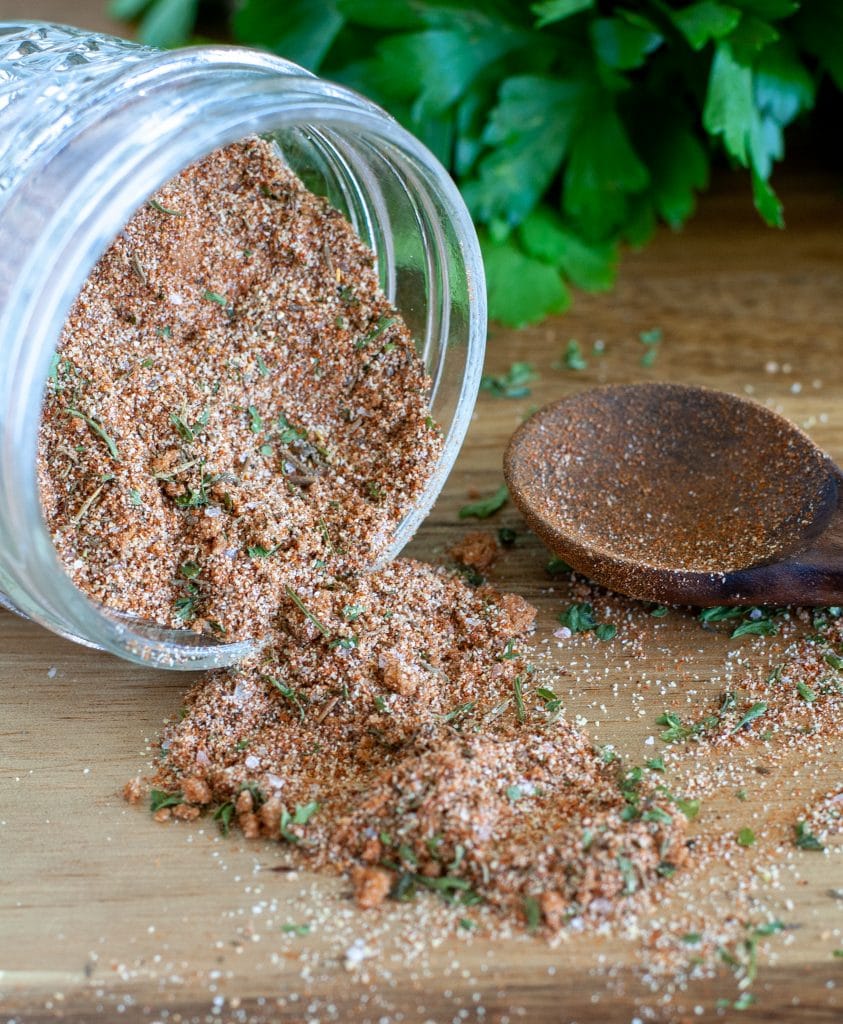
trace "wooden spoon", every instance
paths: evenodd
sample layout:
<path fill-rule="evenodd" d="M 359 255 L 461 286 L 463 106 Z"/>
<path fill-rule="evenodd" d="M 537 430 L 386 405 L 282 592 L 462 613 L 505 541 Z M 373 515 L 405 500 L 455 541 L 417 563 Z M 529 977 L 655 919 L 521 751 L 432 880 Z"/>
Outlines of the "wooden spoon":
<path fill-rule="evenodd" d="M 705 388 L 656 383 L 593 389 L 542 408 L 516 431 L 505 453 L 504 472 L 512 496 L 532 529 L 573 568 L 605 586 L 640 599 L 705 606 L 724 604 L 834 604 L 843 602 L 843 472 L 796 426 L 758 403 Z"/>

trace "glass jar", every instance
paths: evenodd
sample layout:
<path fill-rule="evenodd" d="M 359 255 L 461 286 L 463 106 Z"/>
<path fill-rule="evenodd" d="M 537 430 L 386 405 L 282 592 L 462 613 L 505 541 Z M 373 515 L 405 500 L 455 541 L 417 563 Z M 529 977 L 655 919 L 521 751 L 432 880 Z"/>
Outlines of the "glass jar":
<path fill-rule="evenodd" d="M 275 139 L 285 160 L 311 190 L 328 197 L 376 254 L 382 288 L 404 317 L 433 382 L 432 413 L 445 432 L 444 452 L 421 498 L 398 527 L 384 561 L 395 556 L 408 541 L 440 492 L 466 433 L 479 384 L 486 330 L 485 286 L 478 243 L 468 212 L 446 171 L 426 149 L 385 112 L 356 93 L 323 80 L 276 56 L 234 47 L 203 47 L 164 52 L 70 27 L 30 22 L 0 25 L 0 603 L 67 638 L 142 663 L 192 670 L 235 663 L 251 648 L 249 643 L 222 644 L 187 630 L 173 630 L 131 619 L 95 604 L 77 589 L 62 569 L 41 512 L 36 475 L 36 451 L 42 399 L 52 357 L 71 304 L 97 260 L 140 204 L 169 178 L 218 147 L 256 133 Z"/>

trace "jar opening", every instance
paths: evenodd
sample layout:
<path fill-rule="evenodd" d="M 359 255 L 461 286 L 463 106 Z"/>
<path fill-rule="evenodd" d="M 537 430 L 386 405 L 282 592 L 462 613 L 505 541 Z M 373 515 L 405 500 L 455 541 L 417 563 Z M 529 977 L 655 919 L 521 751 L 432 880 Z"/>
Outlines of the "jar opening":
<path fill-rule="evenodd" d="M 34 458 L 41 397 L 58 337 L 68 312 L 92 267 L 128 218 L 164 182 L 211 151 L 254 132 L 274 141 L 283 159 L 314 194 L 325 196 L 376 254 L 381 287 L 405 319 L 433 383 L 432 414 L 445 430 L 445 449 L 423 494 L 400 525 L 381 562 L 399 552 L 428 510 L 449 471 L 464 436 L 479 381 L 485 323 L 481 262 L 468 216 L 448 178 L 432 157 L 388 117 L 357 96 L 304 75 L 266 74 L 261 57 L 261 74 L 233 72 L 231 51 L 212 51 L 211 66 L 222 74 L 190 75 L 201 56 L 188 52 L 155 58 L 192 80 L 189 101 L 167 119 L 153 113 L 147 95 L 130 131 L 125 106 L 105 111 L 100 122 L 83 130 L 67 145 L 76 173 L 75 186 L 53 212 L 46 233 L 39 239 L 28 265 L 41 264 L 30 293 L 14 312 L 17 323 L 35 341 L 27 357 L 12 362 L 18 389 L 7 443 L 17 444 L 16 474 L 27 499 L 17 506 L 18 524 L 29 514 L 30 536 L 13 569 L 33 569 L 43 582 L 28 589 L 16 572 L 11 598 L 16 607 L 58 632 L 135 660 L 188 668 L 229 664 L 243 657 L 248 645 L 215 643 L 188 630 L 175 631 L 140 623 L 93 605 L 60 570 L 38 503 Z M 89 131 L 96 131 L 100 159 L 93 165 Z M 44 567 L 50 563 L 57 572 L 45 594 Z"/>

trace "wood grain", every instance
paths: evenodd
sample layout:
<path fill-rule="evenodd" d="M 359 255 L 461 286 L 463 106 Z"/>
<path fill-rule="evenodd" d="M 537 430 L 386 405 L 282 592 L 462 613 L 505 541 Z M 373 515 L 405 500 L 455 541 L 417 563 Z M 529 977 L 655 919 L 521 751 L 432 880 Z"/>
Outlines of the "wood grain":
<path fill-rule="evenodd" d="M 75 26 L 124 36 L 128 35 L 125 24 L 117 21 L 106 14 L 107 0 L 38 0 L 0 0 L 0 21 L 9 21 L 21 19 L 47 21 Z"/>
<path fill-rule="evenodd" d="M 368 918 L 353 910 L 341 882 L 273 873 L 279 851 L 266 844 L 221 839 L 211 823 L 166 827 L 153 825 L 146 810 L 127 806 L 117 796 L 125 780 L 148 769 L 151 745 L 164 719 L 175 712 L 188 679 L 182 674 L 142 670 L 74 646 L 3 612 L 0 635 L 0 1018 L 26 1022 L 157 1021 L 222 1020 L 276 1021 L 329 1020 L 628 1022 L 647 1004 L 657 1020 L 695 1019 L 698 1004 L 709 1018 L 718 997 L 735 993 L 728 972 L 694 983 L 665 1006 L 641 985 L 635 942 L 576 936 L 555 949 L 535 939 L 453 938 L 416 959 L 405 935 L 419 908 L 410 905 Z M 487 369 L 500 373 L 515 359 L 531 360 L 542 374 L 529 398 L 517 402 L 482 397 L 464 451 L 439 503 L 409 550 L 416 556 L 435 559 L 466 528 L 455 515 L 473 487 L 487 494 L 500 484 L 502 447 L 528 409 L 595 383 L 653 379 L 684 381 L 755 395 L 799 423 L 839 462 L 843 462 L 843 216 L 837 183 L 809 175 L 784 184 L 789 231 L 777 234 L 759 226 L 745 188 L 721 184 L 683 235 L 663 232 L 645 252 L 627 254 L 617 290 L 605 296 L 577 296 L 571 314 L 521 332 L 491 330 Z M 732 644 L 721 633 L 701 631 L 691 615 L 676 611 L 633 642 L 546 647 L 564 674 L 567 714 L 582 715 L 597 740 L 640 762 L 663 702 L 652 682 L 670 678 L 681 694 L 704 696 L 720 690 Z M 736 1017 L 743 1021 L 838 1022 L 843 1012 L 843 963 L 831 951 L 842 946 L 840 902 L 829 893 L 843 888 L 842 856 L 795 853 L 771 895 L 797 940 L 775 943 L 775 959 L 760 968 L 756 1005 Z M 517 545 L 500 563 L 494 579 L 540 604 L 538 643 L 550 636 L 567 584 L 547 585 L 544 551 L 509 506 L 497 520 L 522 531 Z M 782 829 L 799 801 L 843 779 L 843 753 L 838 741 L 811 767 L 794 763 L 787 788 L 758 792 L 765 805 L 779 805 Z M 332 932 L 349 928 L 378 950 L 367 981 L 344 970 Z M 697 830 L 738 826 L 743 805 L 720 798 L 701 814 Z M 580 374 L 552 369 L 570 336 L 581 340 L 590 366 Z M 660 326 L 665 337 L 654 368 L 641 368 L 638 331 Z M 312 935 L 293 939 L 280 933 L 283 921 L 316 920 Z M 595 339 L 605 341 L 605 355 L 590 352 Z M 669 896 L 659 913 L 673 913 Z"/>

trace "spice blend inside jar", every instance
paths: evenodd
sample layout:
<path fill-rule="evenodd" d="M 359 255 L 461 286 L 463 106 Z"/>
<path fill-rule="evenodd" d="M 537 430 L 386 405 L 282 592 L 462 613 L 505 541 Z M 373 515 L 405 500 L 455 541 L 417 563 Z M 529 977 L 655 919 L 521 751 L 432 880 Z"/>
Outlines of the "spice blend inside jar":
<path fill-rule="evenodd" d="M 186 626 L 231 640 L 262 636 L 276 615 L 280 597 L 313 587 L 316 581 L 370 567 L 388 546 L 396 526 L 417 500 L 441 454 L 442 437 L 427 408 L 429 382 L 404 322 L 379 288 L 374 257 L 340 213 L 305 188 L 266 140 L 252 139 L 221 149 L 181 173 L 133 216 L 90 274 L 65 324 L 45 400 L 39 444 L 39 482 L 44 513 L 61 560 L 76 586 L 107 607 L 170 627 Z"/>

